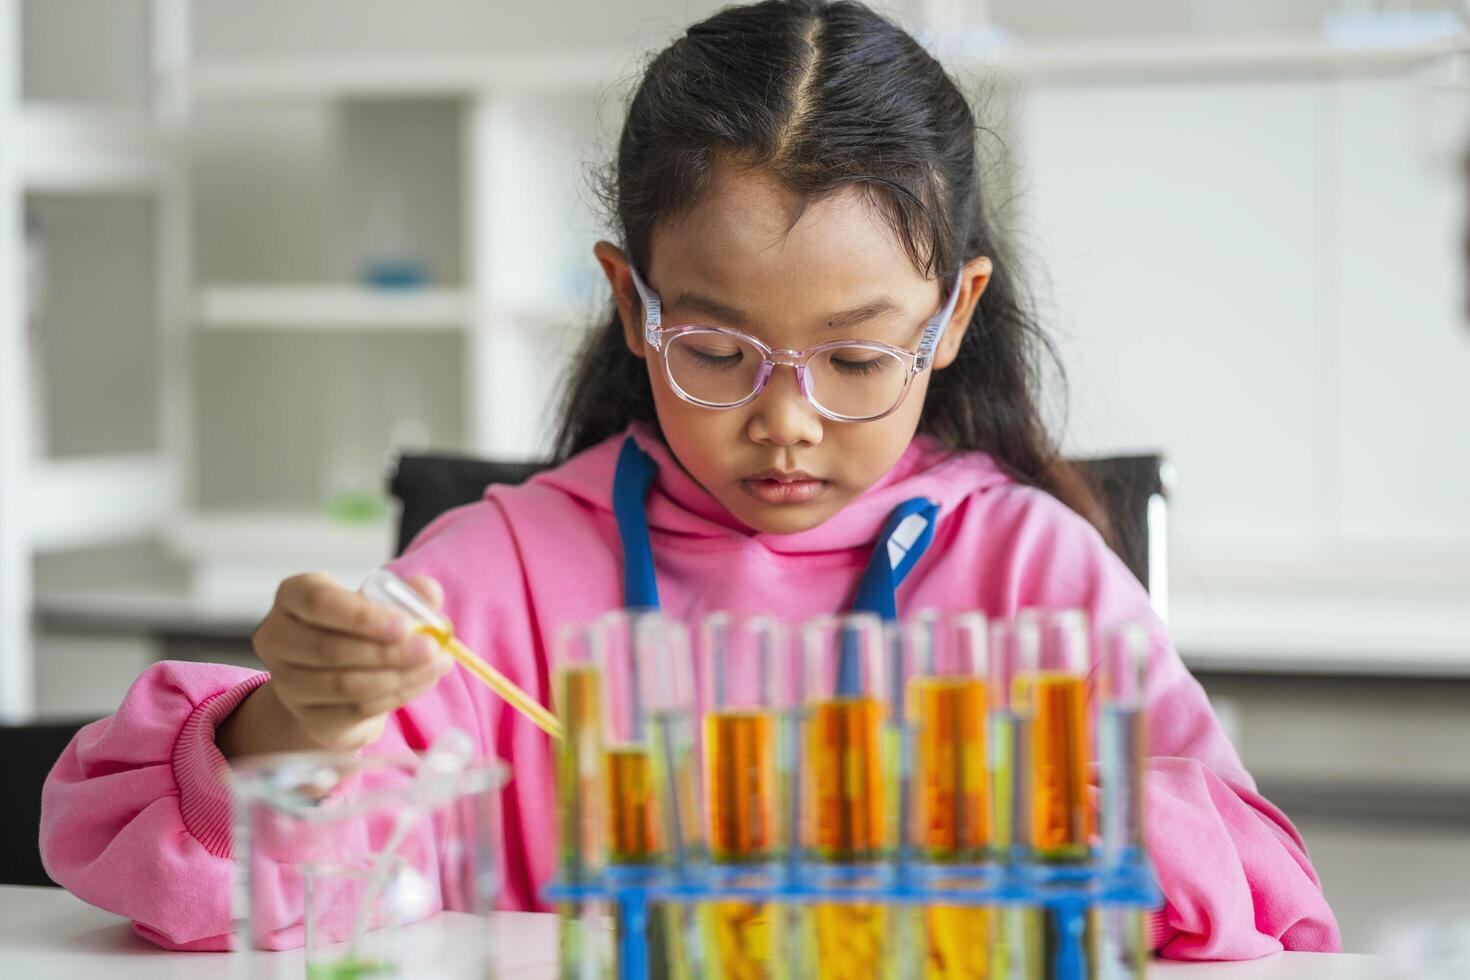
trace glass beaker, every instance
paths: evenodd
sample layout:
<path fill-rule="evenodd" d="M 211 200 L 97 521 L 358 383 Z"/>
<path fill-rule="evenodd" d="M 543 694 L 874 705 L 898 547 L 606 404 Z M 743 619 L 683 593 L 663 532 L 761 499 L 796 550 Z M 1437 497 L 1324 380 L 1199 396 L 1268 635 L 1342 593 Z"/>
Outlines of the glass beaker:
<path fill-rule="evenodd" d="M 305 976 L 335 980 L 391 976 L 482 977 L 494 975 L 489 918 L 500 890 L 498 796 L 502 780 L 500 763 L 471 761 L 468 737 L 452 730 L 423 755 L 377 756 L 320 752 L 291 753 L 239 759 L 233 766 L 237 876 L 237 950 L 305 948 Z M 470 949 L 461 944 L 450 961 L 432 956 L 432 944 L 403 943 L 403 928 L 442 911 L 480 917 L 467 931 L 456 922 L 456 937 L 472 937 Z M 248 975 L 267 962 L 247 952 Z M 278 975 L 278 964 L 265 971 Z"/>

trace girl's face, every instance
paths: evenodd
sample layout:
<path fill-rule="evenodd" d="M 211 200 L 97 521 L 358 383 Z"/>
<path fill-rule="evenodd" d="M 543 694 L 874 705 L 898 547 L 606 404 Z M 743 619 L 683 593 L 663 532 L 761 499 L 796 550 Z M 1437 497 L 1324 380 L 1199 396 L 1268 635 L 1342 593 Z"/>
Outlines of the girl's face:
<path fill-rule="evenodd" d="M 910 350 L 916 350 L 925 322 L 939 310 L 946 292 L 937 280 L 920 277 L 880 213 L 855 188 L 814 201 L 798 216 L 799 198 L 763 172 L 726 167 L 695 208 L 653 231 L 650 268 L 638 270 L 663 300 L 663 326 L 712 325 L 738 329 L 777 349 L 801 350 L 830 340 L 874 340 Z M 632 353 L 646 360 L 660 427 L 673 453 L 688 473 L 744 524 L 761 532 L 792 533 L 818 526 L 881 478 L 899 459 L 917 430 L 930 373 L 919 373 L 896 411 L 876 421 L 853 423 L 827 420 L 802 396 L 793 367 L 777 365 L 765 389 L 754 401 L 735 409 L 710 409 L 686 402 L 668 386 L 659 352 L 645 346 L 642 316 L 626 258 L 611 243 L 599 242 L 594 251 L 610 281 Z M 954 315 L 935 353 L 931 371 L 951 364 L 991 270 L 983 256 L 965 264 Z"/>

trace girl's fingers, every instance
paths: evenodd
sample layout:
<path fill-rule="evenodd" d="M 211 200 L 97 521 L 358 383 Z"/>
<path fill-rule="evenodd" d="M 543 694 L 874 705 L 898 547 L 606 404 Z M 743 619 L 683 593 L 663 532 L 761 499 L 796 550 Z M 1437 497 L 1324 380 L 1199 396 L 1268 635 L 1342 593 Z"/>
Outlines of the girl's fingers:
<path fill-rule="evenodd" d="M 426 692 L 437 682 L 437 678 L 405 687 L 392 694 L 366 701 L 349 704 L 315 705 L 302 710 L 303 723 L 311 730 L 332 740 L 336 733 L 348 730 L 366 721 L 386 714 L 406 704 Z"/>
<path fill-rule="evenodd" d="M 426 599 L 433 608 L 438 609 L 442 608 L 444 592 L 441 585 L 434 579 L 425 575 L 418 575 L 407 578 L 407 583 Z"/>
<path fill-rule="evenodd" d="M 344 588 L 325 575 L 318 573 L 310 573 L 291 577 L 283 581 L 277 593 L 276 605 L 302 623 L 382 643 L 400 643 L 410 632 L 411 625 L 404 615 L 386 606 L 371 602 L 359 594 Z"/>
<path fill-rule="evenodd" d="M 435 639 L 421 632 L 412 632 L 403 642 L 388 644 L 366 640 L 351 634 L 341 633 L 308 625 L 290 616 L 276 616 L 268 619 L 257 632 L 255 639 L 257 653 L 272 667 L 283 664 L 306 668 L 323 669 L 384 668 L 407 669 L 427 663 L 440 648 Z"/>
<path fill-rule="evenodd" d="M 273 672 L 272 680 L 282 700 L 298 708 L 326 705 L 345 706 L 371 704 L 390 699 L 410 690 L 420 691 L 435 683 L 452 669 L 454 661 L 446 654 L 439 652 L 423 664 L 406 669 L 317 669 L 286 664 L 281 665 Z"/>

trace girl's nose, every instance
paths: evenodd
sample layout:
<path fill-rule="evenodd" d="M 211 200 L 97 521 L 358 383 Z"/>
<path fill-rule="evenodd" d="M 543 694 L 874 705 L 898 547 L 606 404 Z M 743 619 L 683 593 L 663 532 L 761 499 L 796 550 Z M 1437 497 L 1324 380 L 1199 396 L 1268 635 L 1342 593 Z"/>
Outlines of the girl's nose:
<path fill-rule="evenodd" d="M 748 435 L 754 442 L 780 446 L 808 445 L 813 446 L 820 443 L 823 435 L 823 418 L 806 399 L 800 388 L 795 367 L 777 364 L 763 392 L 752 402 L 748 425 Z"/>

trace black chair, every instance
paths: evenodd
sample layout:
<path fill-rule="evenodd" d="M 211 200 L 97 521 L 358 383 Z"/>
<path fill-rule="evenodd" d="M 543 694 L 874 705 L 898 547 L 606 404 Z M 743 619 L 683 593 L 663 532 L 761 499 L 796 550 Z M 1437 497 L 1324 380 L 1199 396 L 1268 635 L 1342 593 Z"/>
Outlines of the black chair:
<path fill-rule="evenodd" d="M 1112 547 L 1149 593 L 1154 610 L 1166 621 L 1168 604 L 1167 499 L 1173 479 L 1172 467 L 1160 454 L 1137 454 L 1073 460 L 1090 482 L 1094 491 L 1105 507 L 1112 531 Z"/>
<path fill-rule="evenodd" d="M 0 885 L 55 885 L 42 866 L 39 849 L 40 805 L 42 787 L 47 775 L 72 738 L 87 721 L 59 721 L 39 724 L 0 726 L 0 786 L 4 786 L 3 799 L 0 803 L 0 866 Z"/>
<path fill-rule="evenodd" d="M 1103 503 L 1113 530 L 1112 547 L 1149 592 L 1156 610 L 1166 619 L 1167 599 L 1166 501 L 1169 478 L 1168 466 L 1159 454 L 1146 454 L 1074 460 Z M 517 484 L 550 467 L 549 463 L 497 462 L 450 454 L 401 455 L 389 482 L 389 491 L 402 504 L 396 550 L 401 553 L 418 532 L 445 510 L 478 500 L 491 483 Z"/>

